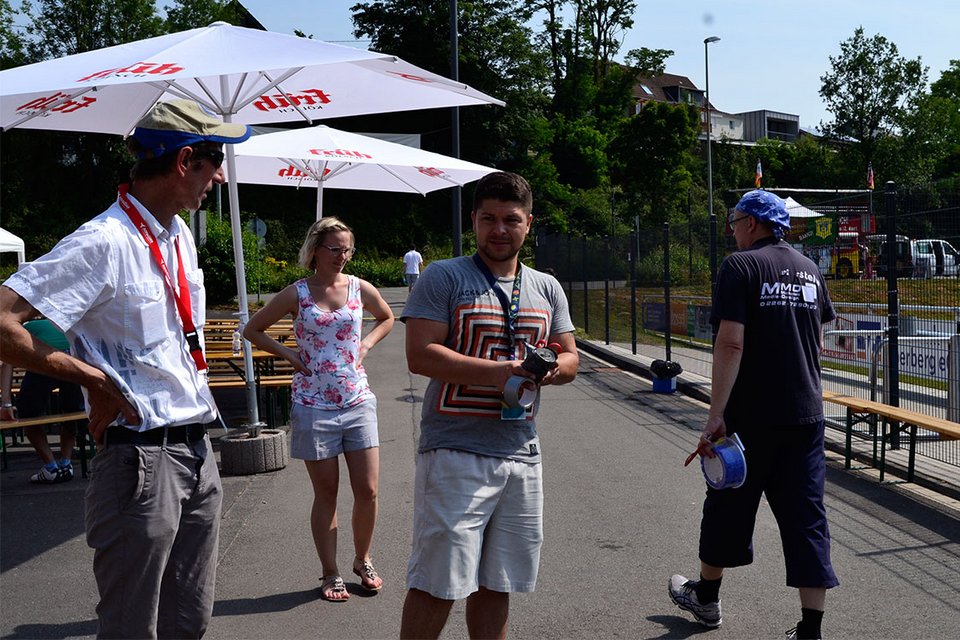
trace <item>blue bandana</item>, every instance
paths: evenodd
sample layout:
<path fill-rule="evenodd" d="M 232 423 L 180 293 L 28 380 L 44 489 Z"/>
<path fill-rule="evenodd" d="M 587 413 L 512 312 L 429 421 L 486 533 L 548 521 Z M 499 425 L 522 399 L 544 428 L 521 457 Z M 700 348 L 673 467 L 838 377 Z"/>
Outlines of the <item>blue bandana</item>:
<path fill-rule="evenodd" d="M 785 201 L 769 191 L 755 190 L 745 194 L 736 205 L 735 209 L 747 215 L 752 216 L 761 221 L 766 221 L 775 226 L 774 231 L 777 237 L 782 237 L 784 231 L 790 229 L 790 218 Z"/>

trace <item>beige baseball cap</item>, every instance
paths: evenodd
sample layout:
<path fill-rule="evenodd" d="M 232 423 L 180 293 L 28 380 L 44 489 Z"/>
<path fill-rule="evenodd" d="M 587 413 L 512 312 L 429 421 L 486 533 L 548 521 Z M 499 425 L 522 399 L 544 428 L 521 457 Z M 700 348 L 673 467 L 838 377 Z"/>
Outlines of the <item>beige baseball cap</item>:
<path fill-rule="evenodd" d="M 139 121 L 132 135 L 144 149 L 136 154 L 139 158 L 158 157 L 183 147 L 201 142 L 237 143 L 247 140 L 253 132 L 249 126 L 224 122 L 211 112 L 192 100 L 177 99 L 158 103 Z"/>

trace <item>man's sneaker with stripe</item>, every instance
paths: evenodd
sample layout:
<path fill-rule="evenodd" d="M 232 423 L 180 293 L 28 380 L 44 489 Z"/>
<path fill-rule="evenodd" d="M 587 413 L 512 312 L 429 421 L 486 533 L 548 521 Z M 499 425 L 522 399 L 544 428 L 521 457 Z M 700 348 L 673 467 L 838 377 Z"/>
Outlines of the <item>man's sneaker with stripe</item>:
<path fill-rule="evenodd" d="M 40 471 L 30 477 L 30 482 L 40 484 L 52 484 L 65 482 L 71 480 L 73 476 L 72 466 L 66 468 L 60 466 L 57 462 L 53 462 L 49 465 L 45 465 L 41 467 Z"/>
<path fill-rule="evenodd" d="M 722 624 L 721 601 L 706 603 L 701 603 L 698 599 L 696 591 L 697 581 L 689 580 L 681 575 L 673 575 L 668 582 L 668 592 L 671 599 L 678 607 L 689 612 L 703 625 L 710 628 L 717 628 Z"/>

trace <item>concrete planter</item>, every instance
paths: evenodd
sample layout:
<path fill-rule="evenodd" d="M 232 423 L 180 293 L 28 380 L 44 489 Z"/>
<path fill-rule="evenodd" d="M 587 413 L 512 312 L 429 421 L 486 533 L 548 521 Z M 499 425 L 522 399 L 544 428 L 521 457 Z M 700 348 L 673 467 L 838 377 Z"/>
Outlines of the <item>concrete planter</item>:
<path fill-rule="evenodd" d="M 221 470 L 224 474 L 235 475 L 245 475 L 273 471 L 284 468 L 289 460 L 285 431 L 270 429 L 259 429 L 257 434 L 245 433 L 224 436 L 220 438 Z"/>

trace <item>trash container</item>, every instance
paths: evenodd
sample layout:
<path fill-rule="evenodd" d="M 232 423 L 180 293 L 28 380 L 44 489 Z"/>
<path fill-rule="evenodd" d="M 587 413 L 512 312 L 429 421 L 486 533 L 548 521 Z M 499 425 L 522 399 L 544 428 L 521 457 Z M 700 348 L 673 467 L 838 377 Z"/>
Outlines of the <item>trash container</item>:
<path fill-rule="evenodd" d="M 682 366 L 676 362 L 658 359 L 653 361 L 650 368 L 653 375 L 653 391 L 657 393 L 672 393 L 676 391 L 676 378 L 682 371 Z"/>

